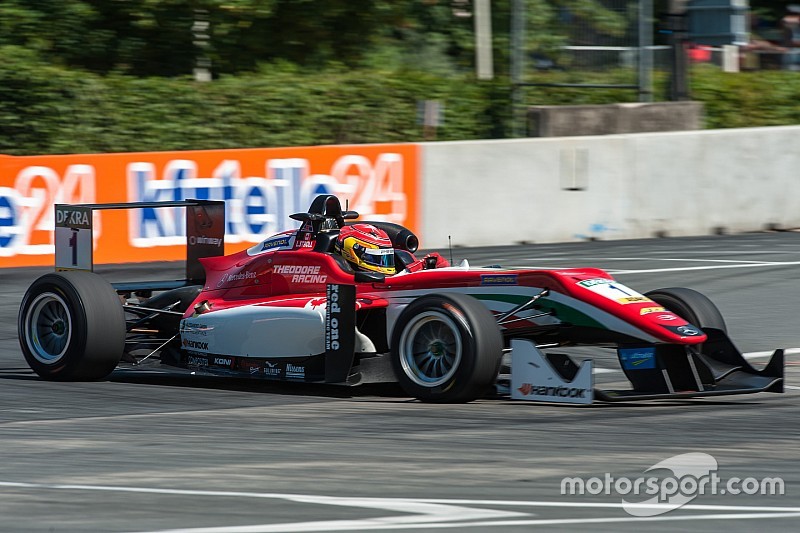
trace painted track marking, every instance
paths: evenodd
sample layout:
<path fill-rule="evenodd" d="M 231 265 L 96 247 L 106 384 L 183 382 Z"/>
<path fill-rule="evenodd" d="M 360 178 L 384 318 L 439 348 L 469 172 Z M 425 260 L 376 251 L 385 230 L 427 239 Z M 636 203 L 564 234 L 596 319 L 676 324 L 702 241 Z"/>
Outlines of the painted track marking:
<path fill-rule="evenodd" d="M 451 499 L 338 497 L 284 493 L 269 493 L 90 485 L 66 484 L 47 484 L 0 481 L 0 487 L 27 489 L 136 493 L 191 496 L 271 499 L 316 505 L 385 510 L 403 514 L 374 518 L 299 522 L 293 523 L 172 529 L 159 531 L 158 533 L 267 533 L 329 531 L 428 529 L 479 527 L 512 527 L 516 526 L 654 522 L 705 520 L 726 520 L 800 518 L 800 507 L 740 506 L 688 504 L 683 509 L 693 511 L 711 511 L 706 514 L 677 515 L 673 514 L 650 517 L 625 517 L 559 518 L 546 519 L 533 517 L 533 513 L 490 509 L 484 507 L 623 509 L 623 503 Z M 642 503 L 642 507 L 672 509 L 671 505 Z"/>
<path fill-rule="evenodd" d="M 697 266 L 671 267 L 665 268 L 629 269 L 612 269 L 610 268 L 602 269 L 613 275 L 626 274 L 660 273 L 667 272 L 682 272 L 724 269 L 776 267 L 793 266 L 800 265 L 800 261 L 781 262 L 777 261 L 760 261 L 756 262 L 748 261 L 731 261 L 731 263 Z M 699 261 L 708 262 L 729 261 L 727 260 L 708 260 L 686 259 L 640 258 L 597 258 L 595 259 L 586 259 L 586 261 L 618 261 L 622 260 L 641 261 L 677 261 L 694 262 Z M 522 269 L 547 270 L 557 268 L 552 266 L 535 267 L 527 266 L 510 266 L 511 269 Z M 546 258 L 539 258 L 532 261 L 546 261 Z"/>

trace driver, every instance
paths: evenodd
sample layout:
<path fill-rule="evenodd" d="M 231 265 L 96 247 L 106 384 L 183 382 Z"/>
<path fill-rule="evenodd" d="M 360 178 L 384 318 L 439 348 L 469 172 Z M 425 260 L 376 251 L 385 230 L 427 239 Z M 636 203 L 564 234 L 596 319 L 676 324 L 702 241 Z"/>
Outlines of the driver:
<path fill-rule="evenodd" d="M 380 273 L 387 275 L 392 275 L 396 274 L 395 259 L 395 252 L 388 234 L 384 231 L 370 224 L 358 223 L 342 227 L 334 247 L 334 251 L 339 254 L 356 269 Z"/>

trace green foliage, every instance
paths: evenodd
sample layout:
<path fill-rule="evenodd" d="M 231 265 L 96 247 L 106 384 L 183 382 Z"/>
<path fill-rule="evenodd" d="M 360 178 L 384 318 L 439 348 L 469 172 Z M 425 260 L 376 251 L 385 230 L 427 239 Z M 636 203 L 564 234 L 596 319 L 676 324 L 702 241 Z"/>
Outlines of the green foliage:
<path fill-rule="evenodd" d="M 40 62 L 37 55 L 33 52 L 17 46 L 1 46 L 0 51 L 0 153 L 42 153 L 52 150 L 52 146 L 62 132 L 63 119 L 73 111 L 73 100 L 69 87 L 73 76 L 68 72 Z"/>
<path fill-rule="evenodd" d="M 416 25 L 419 33 L 436 27 L 440 32 L 441 50 L 448 55 L 455 42 L 464 44 L 468 39 L 462 28 L 451 27 L 447 3 L 432 2 L 373 0 L 114 0 L 3 0 L 0 4 L 0 45 L 20 46 L 35 52 L 49 63 L 80 68 L 100 73 L 118 72 L 139 76 L 178 76 L 191 74 L 197 64 L 210 59 L 214 74 L 234 73 L 254 70 L 261 61 L 287 60 L 305 66 L 321 68 L 334 61 L 353 66 L 360 63 L 383 34 Z"/>
<path fill-rule="evenodd" d="M 63 0 L 3 0 L 0 4 L 0 45 L 20 46 L 36 52 L 45 62 L 103 73 L 118 72 L 142 77 L 155 76 L 171 77 L 191 74 L 196 66 L 209 64 L 214 75 L 255 71 L 262 62 L 287 61 L 309 68 L 328 68 L 333 61 L 352 68 L 417 69 L 441 75 L 470 73 L 474 67 L 474 37 L 472 5 L 468 0 Z M 555 59 L 574 20 L 605 35 L 620 35 L 628 21 L 604 7 L 601 0 L 524 0 L 526 52 Z M 512 0 L 493 0 L 491 6 L 496 72 L 507 75 Z M 573 12 L 573 21 L 565 20 L 566 7 Z"/>
<path fill-rule="evenodd" d="M 423 141 L 425 136 L 418 117 L 418 102 L 437 99 L 444 107 L 444 124 L 436 130 L 436 140 L 503 138 L 510 136 L 510 88 L 507 78 L 481 83 L 470 74 L 443 76 L 417 70 L 394 71 L 376 68 L 353 69 L 339 64 L 324 70 L 303 69 L 289 62 L 262 64 L 252 73 L 224 76 L 210 83 L 199 83 L 190 78 L 138 78 L 118 73 L 103 76 L 54 66 L 41 61 L 34 51 L 14 46 L 0 47 L 0 153 L 15 154 L 74 153 L 175 150 Z M 691 78 L 694 99 L 705 102 L 707 128 L 800 124 L 800 106 L 794 105 L 800 90 L 800 77 L 793 72 L 724 73 L 714 66 L 694 66 Z M 530 87 L 525 93 L 526 105 L 593 104 L 636 101 L 635 91 L 627 90 Z M 580 81 L 629 82 L 626 71 L 582 74 Z M 540 81 L 557 82 L 571 81 L 569 72 L 540 72 Z M 664 94 L 665 79 L 656 78 L 657 94 Z"/>
<path fill-rule="evenodd" d="M 791 125 L 800 124 L 800 106 L 797 101 L 800 96 L 800 77 L 797 72 L 785 71 L 765 71 L 733 73 L 726 73 L 711 65 L 699 65 L 693 68 L 691 79 L 692 97 L 705 103 L 706 127 L 713 128 Z"/>
<path fill-rule="evenodd" d="M 492 86 L 463 78 L 452 80 L 414 71 L 399 75 L 387 71 L 332 68 L 324 72 L 304 71 L 288 63 L 265 64 L 257 72 L 238 76 L 225 76 L 211 83 L 199 83 L 190 78 L 136 78 L 119 74 L 104 76 L 71 71 L 37 63 L 34 54 L 18 49 L 0 49 L 5 61 L 0 64 L 0 153 L 19 154 L 144 151 L 418 141 L 423 139 L 423 127 L 417 123 L 417 102 L 426 99 L 439 100 L 445 106 L 445 123 L 437 132 L 437 139 L 485 138 L 498 133 L 496 123 L 484 118 L 500 116 L 494 97 L 507 101 L 507 88 L 493 94 L 485 88 Z"/>

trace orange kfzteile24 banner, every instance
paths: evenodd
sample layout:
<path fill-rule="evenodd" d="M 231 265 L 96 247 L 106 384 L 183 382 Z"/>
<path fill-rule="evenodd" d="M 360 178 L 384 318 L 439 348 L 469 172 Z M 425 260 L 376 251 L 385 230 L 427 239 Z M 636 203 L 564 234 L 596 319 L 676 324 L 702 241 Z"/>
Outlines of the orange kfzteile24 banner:
<path fill-rule="evenodd" d="M 188 199 L 224 200 L 226 204 L 226 253 L 235 252 L 278 232 L 295 228 L 297 223 L 289 218 L 289 214 L 306 211 L 317 194 L 335 194 L 363 219 L 386 220 L 404 225 L 413 231 L 418 227 L 418 178 L 419 144 L 384 144 L 252 149 L 17 157 L 0 155 L 0 267 L 53 265 L 54 204 L 110 203 L 176 201 Z M 185 260 L 185 234 L 183 208 L 94 211 L 94 264 Z"/>

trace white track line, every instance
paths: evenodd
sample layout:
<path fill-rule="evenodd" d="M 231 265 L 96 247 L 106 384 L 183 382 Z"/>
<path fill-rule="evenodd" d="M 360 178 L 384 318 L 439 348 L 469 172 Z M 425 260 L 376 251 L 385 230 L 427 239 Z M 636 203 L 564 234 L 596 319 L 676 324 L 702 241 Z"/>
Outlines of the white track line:
<path fill-rule="evenodd" d="M 688 258 L 674 258 L 652 257 L 580 257 L 581 261 L 594 261 L 598 262 L 607 261 L 644 261 L 687 262 L 721 263 L 742 264 L 769 265 L 780 264 L 783 262 L 767 261 L 742 260 L 736 259 L 710 259 Z M 541 258 L 519 259 L 523 261 L 545 261 L 550 259 L 546 257 Z M 556 257 L 551 260 L 562 260 L 565 258 Z"/>
<path fill-rule="evenodd" d="M 800 261 L 784 262 L 752 262 L 736 261 L 735 264 L 720 264 L 700 266 L 684 267 L 659 268 L 641 269 L 620 269 L 606 268 L 602 270 L 614 275 L 625 274 L 654 273 L 697 271 L 723 269 L 740 268 L 779 267 L 800 265 Z M 529 270 L 549 270 L 561 268 L 575 268 L 564 266 L 565 267 L 518 265 L 511 265 L 508 267 L 512 269 Z M 612 261 L 618 259 L 612 258 L 604 258 L 596 261 Z M 642 258 L 642 260 L 663 261 L 667 259 L 648 259 Z M 533 261 L 547 261 L 546 257 L 539 259 L 530 259 Z M 688 259 L 684 261 L 697 261 Z"/>
<path fill-rule="evenodd" d="M 279 524 L 270 524 L 246 526 L 234 526 L 191 528 L 152 531 L 143 533 L 299 533 L 366 530 L 374 531 L 381 530 L 406 530 L 459 529 L 471 527 L 502 528 L 528 526 L 613 524 L 691 521 L 702 520 L 741 520 L 791 518 L 800 518 L 800 512 L 791 512 L 787 513 L 742 513 L 656 516 L 643 518 L 631 517 L 510 520 L 502 521 L 427 523 L 406 524 L 386 523 L 391 517 L 371 519 Z"/>
<path fill-rule="evenodd" d="M 672 514 L 650 517 L 628 517 L 554 518 L 550 519 L 534 518 L 532 513 L 496 509 L 496 507 L 598 509 L 624 509 L 623 503 L 599 503 L 567 501 L 524 501 L 453 499 L 375 498 L 338 497 L 281 493 L 269 493 L 88 485 L 0 482 L 0 487 L 27 489 L 137 493 L 219 498 L 223 497 L 283 500 L 295 503 L 390 511 L 395 514 L 374 518 L 296 522 L 292 523 L 171 529 L 159 533 L 295 533 L 330 531 L 436 529 L 448 528 L 532 526 L 537 525 L 582 525 L 608 523 L 666 522 L 704 520 L 728 520 L 800 518 L 800 507 L 739 506 L 686 504 L 683 509 L 693 511 L 710 511 L 706 514 Z M 669 510 L 673 506 L 655 503 L 641 505 L 644 507 Z"/>
<path fill-rule="evenodd" d="M 756 352 L 751 352 L 743 354 L 744 358 L 749 360 L 752 359 L 767 358 L 771 357 L 774 353 L 774 351 L 760 351 Z M 795 355 L 800 354 L 800 348 L 789 348 L 784 350 L 784 356 Z"/>
<path fill-rule="evenodd" d="M 673 272 L 694 271 L 739 268 L 751 268 L 785 266 L 795 266 L 800 265 L 800 261 L 792 262 L 770 262 L 756 263 L 734 264 L 716 265 L 689 267 L 659 268 L 653 269 L 619 270 L 608 270 L 608 272 L 615 274 L 659 273 L 662 272 Z"/>

